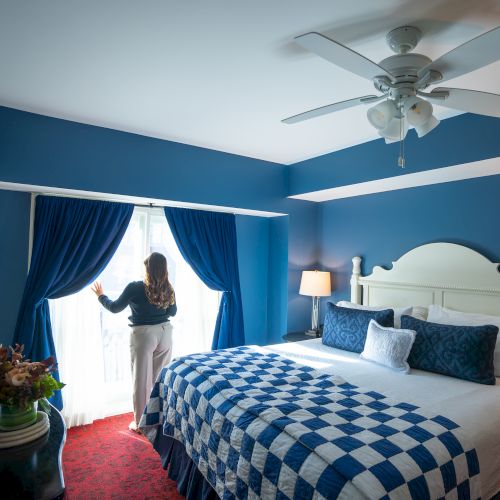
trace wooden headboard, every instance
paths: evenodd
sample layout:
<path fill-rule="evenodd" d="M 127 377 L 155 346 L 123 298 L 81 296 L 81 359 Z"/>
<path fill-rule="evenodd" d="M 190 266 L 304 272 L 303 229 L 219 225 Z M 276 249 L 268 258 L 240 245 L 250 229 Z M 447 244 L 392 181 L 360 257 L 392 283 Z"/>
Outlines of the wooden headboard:
<path fill-rule="evenodd" d="M 367 276 L 360 276 L 361 257 L 353 257 L 353 271 L 351 279 L 351 301 L 360 304 L 376 306 L 390 306 L 399 307 L 413 305 L 427 306 L 434 304 L 465 312 L 475 312 L 500 316 L 500 276 L 498 263 L 493 263 L 479 253 L 471 249 L 457 244 L 445 243 L 433 243 L 418 247 L 405 254 L 393 263 L 392 269 L 384 269 L 378 266 L 374 267 L 372 274 Z"/>

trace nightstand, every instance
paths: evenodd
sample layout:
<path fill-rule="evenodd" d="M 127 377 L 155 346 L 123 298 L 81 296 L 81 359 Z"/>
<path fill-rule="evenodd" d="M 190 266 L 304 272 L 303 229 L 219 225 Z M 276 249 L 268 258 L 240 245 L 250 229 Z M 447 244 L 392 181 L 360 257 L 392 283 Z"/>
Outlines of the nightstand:
<path fill-rule="evenodd" d="M 282 337 L 284 341 L 289 342 L 295 342 L 299 341 L 310 340 L 316 338 L 316 337 L 308 335 L 303 331 L 299 331 L 301 332 L 290 332 L 285 335 Z"/>
<path fill-rule="evenodd" d="M 2 483 L 2 499 L 20 499 L 61 500 L 64 496 L 65 488 L 61 461 L 63 448 L 66 437 L 66 426 L 62 415 L 53 406 L 49 417 L 50 428 L 48 433 L 31 442 L 16 447 L 0 449 L 0 479 Z"/>

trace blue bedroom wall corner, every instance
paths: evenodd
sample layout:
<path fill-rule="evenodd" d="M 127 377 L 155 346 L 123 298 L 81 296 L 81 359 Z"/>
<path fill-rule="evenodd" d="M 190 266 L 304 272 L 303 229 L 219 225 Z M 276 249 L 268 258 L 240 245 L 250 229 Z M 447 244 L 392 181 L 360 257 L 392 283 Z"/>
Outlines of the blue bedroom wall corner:
<path fill-rule="evenodd" d="M 24 112 L 0 106 L 0 181 L 137 196 L 278 212 L 290 215 L 276 218 L 269 222 L 268 253 L 268 268 L 265 272 L 261 257 L 246 267 L 249 254 L 245 253 L 240 257 L 244 266 L 243 275 L 245 294 L 249 293 L 252 278 L 249 269 L 257 269 L 270 288 L 267 299 L 268 337 L 277 342 L 287 330 L 302 329 L 309 321 L 309 298 L 297 295 L 301 269 L 317 265 L 317 207 L 313 203 L 287 199 L 288 167 L 282 165 L 187 145 Z M 250 235 L 263 234 L 261 224 L 246 223 L 240 218 L 239 234 L 241 239 L 250 241 L 243 233 L 247 229 Z M 249 337 L 260 341 L 257 331 L 258 320 L 254 319 L 253 326 L 248 326 Z M 262 308 L 264 304 L 253 302 L 254 307 Z M 256 252 L 261 256 L 265 251 L 263 247 Z"/>
<path fill-rule="evenodd" d="M 297 204 L 290 210 L 289 223 L 288 286 L 288 319 L 287 332 L 302 331 L 310 328 L 311 308 L 311 298 L 298 294 L 302 270 L 318 269 L 321 267 L 320 258 L 319 218 L 320 204 L 297 200 Z"/>
<path fill-rule="evenodd" d="M 288 316 L 291 313 L 287 298 L 288 292 L 289 271 L 288 266 L 289 245 L 288 241 L 289 225 L 289 216 L 283 216 L 269 219 L 269 268 L 273 271 L 268 274 L 268 281 L 267 285 L 268 293 L 268 335 L 266 343 L 271 344 L 282 342 L 282 336 L 287 332 Z"/>
<path fill-rule="evenodd" d="M 29 229 L 29 220 L 31 197 L 29 193 L 17 192 L 0 190 L 0 233 L 1 237 L 0 264 L 0 279 L 3 289 L 2 299 L 0 303 L 0 316 L 2 320 L 2 326 L 0 330 L 0 343 L 4 345 L 11 345 L 19 306 L 22 296 L 27 273 L 28 261 Z"/>
<path fill-rule="evenodd" d="M 316 204 L 304 203 L 288 216 L 268 218 L 237 216 L 238 256 L 243 302 L 246 343 L 262 345 L 282 342 L 282 336 L 288 331 L 303 330 L 310 326 L 310 298 L 298 295 L 301 270 L 318 267 L 318 230 L 316 222 L 317 208 Z"/>
<path fill-rule="evenodd" d="M 245 334 L 245 344 L 265 344 L 268 336 L 268 294 L 267 285 L 269 275 L 274 275 L 275 271 L 269 264 L 269 230 L 270 220 L 266 218 L 237 215 L 236 220 L 240 282 L 242 297 Z"/>

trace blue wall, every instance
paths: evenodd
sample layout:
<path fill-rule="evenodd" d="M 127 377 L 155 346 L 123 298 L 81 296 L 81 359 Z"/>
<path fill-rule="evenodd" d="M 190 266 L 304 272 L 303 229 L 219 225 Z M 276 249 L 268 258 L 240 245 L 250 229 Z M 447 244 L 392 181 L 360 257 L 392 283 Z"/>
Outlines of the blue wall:
<path fill-rule="evenodd" d="M 333 296 L 335 300 L 350 299 L 349 282 L 353 256 L 363 256 L 362 270 L 364 274 L 369 274 L 375 265 L 390 267 L 392 262 L 411 249 L 422 244 L 440 241 L 458 243 L 476 250 L 495 262 L 500 262 L 500 233 L 497 220 L 500 212 L 500 175 L 357 197 L 324 203 L 322 207 L 320 237 L 322 244 L 321 262 L 325 268 L 332 271 L 335 282 L 335 291 Z"/>
<path fill-rule="evenodd" d="M 238 258 L 240 265 L 240 283 L 242 296 L 246 344 L 264 344 L 268 336 L 268 281 L 270 272 L 269 247 L 269 241 L 270 223 L 268 218 L 236 215 L 236 222 L 238 249 Z"/>
<path fill-rule="evenodd" d="M 43 116 L 0 107 L 0 180 L 5 181 L 155 198 L 187 202 L 202 203 L 260 210 L 279 211 L 286 205 L 286 166 L 206 149 Z"/>
<path fill-rule="evenodd" d="M 310 299 L 298 295 L 301 270 L 322 266 L 334 270 L 335 298 L 347 298 L 351 256 L 358 254 L 366 256 L 365 273 L 375 264 L 387 264 L 412 247 L 430 241 L 452 241 L 465 243 L 498 260 L 498 240 L 489 220 L 497 206 L 498 177 L 487 178 L 366 196 L 320 204 L 286 199 L 287 192 L 298 193 L 500 156 L 500 120 L 467 114 L 443 121 L 433 132 L 418 141 L 411 130 L 406 143 L 407 169 L 396 167 L 398 148 L 378 140 L 287 167 L 253 159 L 27 113 L 0 107 L 0 181 L 60 187 L 280 212 L 288 215 L 271 219 L 238 216 L 237 221 L 239 258 L 248 343 L 278 342 L 284 332 L 304 329 L 309 325 Z M 2 227 L 9 240 L 1 244 L 0 280 L 13 286 L 14 293 L 4 306 L 6 329 L 11 330 L 24 280 L 28 232 L 29 198 L 26 194 L 2 192 L 0 199 L 9 200 L 9 218 L 2 217 Z M 12 255 L 16 255 L 16 266 L 6 265 Z"/>
<path fill-rule="evenodd" d="M 246 298 L 245 311 L 249 341 L 256 343 L 277 342 L 287 330 L 303 329 L 308 326 L 310 305 L 307 298 L 298 296 L 298 267 L 316 263 L 318 258 L 317 231 L 317 207 L 312 203 L 287 199 L 288 174 L 285 166 L 230 154 L 47 117 L 0 107 L 0 181 L 84 190 L 278 212 L 288 214 L 269 222 L 238 217 L 238 245 L 244 294 Z M 259 283 L 268 283 L 267 304 L 253 292 L 253 282 L 258 278 Z M 16 281 L 16 288 L 23 279 L 5 267 L 0 272 L 2 282 Z M 17 217 L 26 219 L 29 213 L 25 207 L 19 207 Z M 262 327 L 262 311 L 267 307 L 267 327 Z M 265 237 L 266 243 L 256 245 L 256 238 Z M 15 318 L 16 307 L 9 312 Z"/>
<path fill-rule="evenodd" d="M 2 298 L 0 302 L 0 316 L 2 320 L 0 331 L 0 344 L 10 345 L 15 325 L 17 309 L 21 299 L 24 288 L 28 259 L 29 219 L 30 205 L 30 195 L 26 193 L 4 191 L 0 190 L 0 280 L 2 284 Z"/>
<path fill-rule="evenodd" d="M 290 169 L 289 188 L 290 194 L 296 194 L 394 176 L 480 160 L 500 156 L 500 119 L 469 114 L 464 114 L 441 122 L 438 127 L 419 140 L 414 130 L 409 131 L 405 143 L 406 168 L 398 168 L 399 143 L 386 145 L 383 138 L 292 165 Z"/>
<path fill-rule="evenodd" d="M 269 276 L 281 276 L 285 281 L 281 289 L 286 289 L 287 266 L 286 257 L 272 266 L 269 259 L 282 259 L 283 255 L 276 254 L 269 248 L 270 234 L 272 221 L 277 220 L 283 221 L 286 217 L 274 219 L 236 215 L 236 223 L 239 261 L 243 264 L 240 267 L 240 278 L 243 301 L 246 341 L 250 344 L 265 344 L 268 340 L 268 335 L 274 335 L 275 342 L 279 341 L 280 325 L 272 324 L 268 327 L 268 308 L 271 318 L 276 310 L 272 295 L 268 296 L 268 287 Z M 17 310 L 23 293 L 25 278 L 27 273 L 30 197 L 28 193 L 0 190 L 0 233 L 2 237 L 0 250 L 2 257 L 0 261 L 0 276 L 5 285 L 3 299 L 0 303 L 0 317 L 2 317 L 2 327 L 0 331 L 0 344 L 11 345 Z M 273 271 L 281 263 L 281 274 Z M 284 300 L 285 312 L 285 328 L 286 326 L 286 300 Z M 279 290 L 279 286 L 272 289 Z M 286 252 L 286 243 L 283 248 Z"/>
<path fill-rule="evenodd" d="M 246 341 L 250 344 L 280 343 L 282 335 L 284 331 L 300 331 L 310 327 L 311 302 L 309 297 L 298 296 L 298 292 L 302 270 L 318 268 L 319 258 L 318 231 L 318 205 L 306 204 L 307 210 L 296 210 L 289 216 L 270 218 L 243 216 L 236 216 L 238 244 L 238 254 L 240 265 L 240 279 L 242 291 Z M 283 289 L 288 289 L 288 294 L 282 293 Z M 293 217 L 295 224 L 289 224 Z"/>
<path fill-rule="evenodd" d="M 374 265 L 389 266 L 404 253 L 419 245 L 440 241 L 459 243 L 475 249 L 494 261 L 500 262 L 500 232 L 496 221 L 500 212 L 500 175 L 343 199 L 319 204 L 319 228 L 320 260 L 322 267 L 333 272 L 334 300 L 350 299 L 349 282 L 353 255 L 363 256 L 363 273 L 370 273 Z M 406 144 L 407 168 L 397 168 L 398 145 L 387 145 L 380 139 L 291 166 L 290 181 L 291 193 L 305 192 L 470 162 L 500 156 L 500 119 L 466 114 L 443 121 L 433 132 L 418 140 L 414 131 L 410 131 Z"/>
<path fill-rule="evenodd" d="M 280 332 L 286 332 L 288 322 L 288 331 L 305 328 L 307 313 L 307 304 L 304 300 L 299 306 L 289 305 L 297 295 L 299 285 L 293 270 L 289 270 L 289 259 L 289 246 L 292 250 L 292 255 L 296 254 L 296 249 L 292 248 L 296 243 L 288 244 L 289 217 L 269 218 L 269 229 L 270 233 L 269 244 L 269 267 L 280 271 L 274 275 L 268 274 L 268 339 L 269 343 L 279 343 L 281 339 Z M 288 294 L 284 295 L 281 290 L 288 287 Z M 309 246 L 311 252 L 315 251 Z"/>

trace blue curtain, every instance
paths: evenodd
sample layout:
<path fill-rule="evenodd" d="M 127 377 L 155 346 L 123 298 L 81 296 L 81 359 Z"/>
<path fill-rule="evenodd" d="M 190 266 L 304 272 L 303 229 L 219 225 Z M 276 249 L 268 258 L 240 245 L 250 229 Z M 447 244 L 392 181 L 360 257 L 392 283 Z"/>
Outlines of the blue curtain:
<path fill-rule="evenodd" d="M 230 214 L 174 208 L 164 208 L 165 214 L 170 227 L 181 254 L 201 280 L 211 289 L 223 292 L 216 323 L 212 345 L 212 349 L 218 349 L 237 346 L 244 344 L 244 334 L 243 315 L 239 276 L 235 216 Z"/>
<path fill-rule="evenodd" d="M 49 311 L 48 300 L 63 297 L 77 292 L 92 282 L 102 271 L 111 259 L 123 237 L 133 212 L 133 205 L 109 202 L 55 197 L 37 196 L 36 201 L 33 244 L 30 268 L 18 316 L 14 337 L 14 342 L 24 345 L 25 356 L 35 361 L 56 355 L 53 340 Z M 62 409 L 62 399 L 59 391 L 51 401 L 57 408 Z"/>

